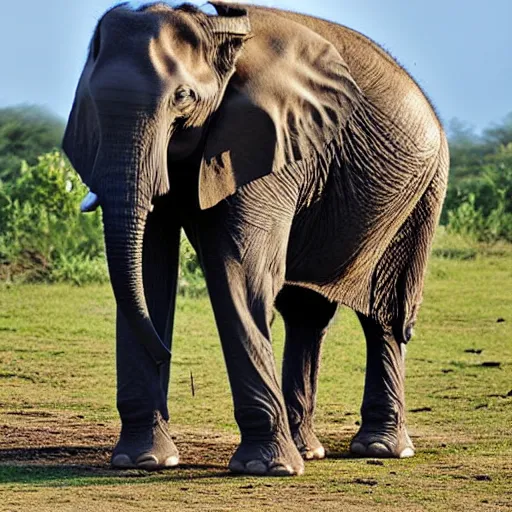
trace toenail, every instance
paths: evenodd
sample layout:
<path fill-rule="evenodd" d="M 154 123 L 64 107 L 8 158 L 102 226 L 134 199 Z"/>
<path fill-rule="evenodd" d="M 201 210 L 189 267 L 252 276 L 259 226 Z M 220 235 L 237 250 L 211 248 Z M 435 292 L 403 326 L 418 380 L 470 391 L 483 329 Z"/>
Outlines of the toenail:
<path fill-rule="evenodd" d="M 139 467 L 145 469 L 153 469 L 159 466 L 159 465 L 157 457 L 151 454 L 147 455 L 147 454 L 139 457 L 136 461 L 137 467 Z"/>
<path fill-rule="evenodd" d="M 118 454 L 113 457 L 111 463 L 112 467 L 123 468 L 129 468 L 133 467 L 133 464 L 129 456 L 125 454 Z"/>
<path fill-rule="evenodd" d="M 317 459 L 323 459 L 325 456 L 325 450 L 323 446 L 316 448 L 313 452 Z"/>
<path fill-rule="evenodd" d="M 275 464 L 275 465 L 269 468 L 268 473 L 269 475 L 278 476 L 292 476 L 290 475 L 296 474 L 295 473 L 291 466 L 282 464 Z"/>
<path fill-rule="evenodd" d="M 167 458 L 164 463 L 164 466 L 169 467 L 173 467 L 178 465 L 179 461 L 179 457 L 177 456 L 171 456 Z"/>
<path fill-rule="evenodd" d="M 359 442 L 352 442 L 350 449 L 351 452 L 358 455 L 364 455 L 366 452 L 366 446 Z"/>
<path fill-rule="evenodd" d="M 237 460 L 231 460 L 228 466 L 229 470 L 235 473 L 243 473 L 245 468 L 244 464 Z"/>
<path fill-rule="evenodd" d="M 305 451 L 307 452 L 303 452 L 303 455 L 304 459 L 309 460 L 315 459 L 314 458 L 314 452 L 312 451 Z"/>
<path fill-rule="evenodd" d="M 248 473 L 249 472 L 258 475 L 262 475 L 266 473 L 267 473 L 267 465 L 261 461 L 257 460 L 253 460 L 246 463 L 245 467 Z"/>
<path fill-rule="evenodd" d="M 367 451 L 368 454 L 374 456 L 380 457 L 385 456 L 389 456 L 391 453 L 387 446 L 386 446 L 382 443 L 378 442 L 374 442 L 374 443 L 369 444 Z"/>
<path fill-rule="evenodd" d="M 407 446 L 400 454 L 400 458 L 406 458 L 414 456 L 414 451 L 412 448 L 408 447 Z"/>

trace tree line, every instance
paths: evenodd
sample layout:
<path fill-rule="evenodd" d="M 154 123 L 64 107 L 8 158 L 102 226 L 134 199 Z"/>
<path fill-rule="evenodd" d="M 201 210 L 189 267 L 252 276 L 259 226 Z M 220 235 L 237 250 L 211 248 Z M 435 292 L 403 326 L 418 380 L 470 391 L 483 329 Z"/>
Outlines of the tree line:
<path fill-rule="evenodd" d="M 101 211 L 85 215 L 79 213 L 79 203 L 87 191 L 65 157 L 59 149 L 64 128 L 62 121 L 41 108 L 24 106 L 0 109 L 0 281 L 21 280 L 54 282 L 69 281 L 79 284 L 91 282 L 105 282 L 108 278 L 104 256 Z M 512 112 L 502 120 L 488 127 L 479 135 L 464 123 L 454 120 L 448 127 L 450 150 L 450 174 L 448 191 L 441 219 L 448 232 L 455 233 L 477 243 L 512 242 Z M 184 293 L 194 293 L 203 286 L 196 258 L 189 244 L 184 239 L 181 252 L 182 257 L 180 290 Z"/>

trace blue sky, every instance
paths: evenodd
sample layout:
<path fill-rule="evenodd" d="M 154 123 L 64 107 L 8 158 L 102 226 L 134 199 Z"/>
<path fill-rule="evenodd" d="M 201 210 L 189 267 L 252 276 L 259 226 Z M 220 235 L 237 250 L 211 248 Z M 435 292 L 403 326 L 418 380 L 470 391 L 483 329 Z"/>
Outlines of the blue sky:
<path fill-rule="evenodd" d="M 491 123 L 500 121 L 512 108 L 512 0 L 431 0 L 427 2 L 416 0 L 328 0 L 324 1 L 286 0 L 264 0 L 258 3 L 300 11 L 336 21 L 366 34 L 392 53 L 410 72 L 428 94 L 445 123 L 456 117 L 471 124 L 478 131 Z M 96 22 L 103 12 L 115 2 L 111 0 L 5 0 L 0 15 L 0 106 L 23 103 L 43 104 L 65 119 L 68 115 L 77 81 L 84 61 L 87 46 Z"/>

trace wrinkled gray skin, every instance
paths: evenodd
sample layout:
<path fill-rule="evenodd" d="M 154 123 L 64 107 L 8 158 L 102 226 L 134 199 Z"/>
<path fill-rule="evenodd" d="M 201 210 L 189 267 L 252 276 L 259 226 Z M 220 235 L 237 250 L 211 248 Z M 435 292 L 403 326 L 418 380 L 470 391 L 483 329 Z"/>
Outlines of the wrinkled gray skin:
<path fill-rule="evenodd" d="M 123 5 L 109 11 L 98 23 L 62 144 L 73 165 L 94 194 L 83 209 L 102 206 L 110 276 L 117 303 L 117 403 L 122 422 L 121 436 L 112 456 L 113 467 L 159 468 L 178 464 L 178 452 L 169 435 L 167 399 L 170 349 L 177 280 L 179 232 L 182 227 L 197 251 L 206 278 L 225 357 L 242 441 L 228 465 L 233 472 L 263 475 L 301 475 L 305 459 L 324 458 L 325 451 L 312 429 L 321 345 L 339 303 L 357 311 L 367 339 L 367 369 L 362 409 L 362 424 L 350 447 L 354 454 L 371 457 L 407 457 L 415 453 L 404 423 L 404 348 L 411 335 L 422 293 L 425 265 L 445 191 L 448 163 L 446 139 L 435 113 L 413 80 L 381 49 L 365 37 L 342 26 L 298 14 L 257 7 L 214 4 L 220 16 L 209 16 L 190 7 L 174 8 L 155 3 L 134 11 Z M 274 304 L 282 314 L 287 330 L 282 382 L 278 383 L 271 344 L 270 326 Z"/>

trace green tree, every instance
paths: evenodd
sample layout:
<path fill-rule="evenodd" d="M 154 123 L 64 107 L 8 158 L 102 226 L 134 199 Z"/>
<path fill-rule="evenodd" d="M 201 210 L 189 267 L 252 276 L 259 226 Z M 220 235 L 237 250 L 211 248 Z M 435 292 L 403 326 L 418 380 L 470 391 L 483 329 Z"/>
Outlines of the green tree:
<path fill-rule="evenodd" d="M 483 132 L 483 140 L 491 151 L 497 147 L 509 145 L 512 141 L 512 111 L 498 124 L 494 124 L 487 128 Z"/>
<path fill-rule="evenodd" d="M 512 242 L 512 142 L 497 148 L 495 152 L 484 156 L 479 175 L 469 180 L 463 181 L 449 188 L 445 213 L 449 229 L 454 232 L 486 242 L 492 242 L 502 239 Z"/>
<path fill-rule="evenodd" d="M 64 129 L 63 121 L 44 109 L 33 106 L 19 106 L 0 109 L 0 180 L 7 182 L 14 180 L 19 174 L 23 159 L 30 165 L 36 165 L 38 156 L 60 147 Z"/>

